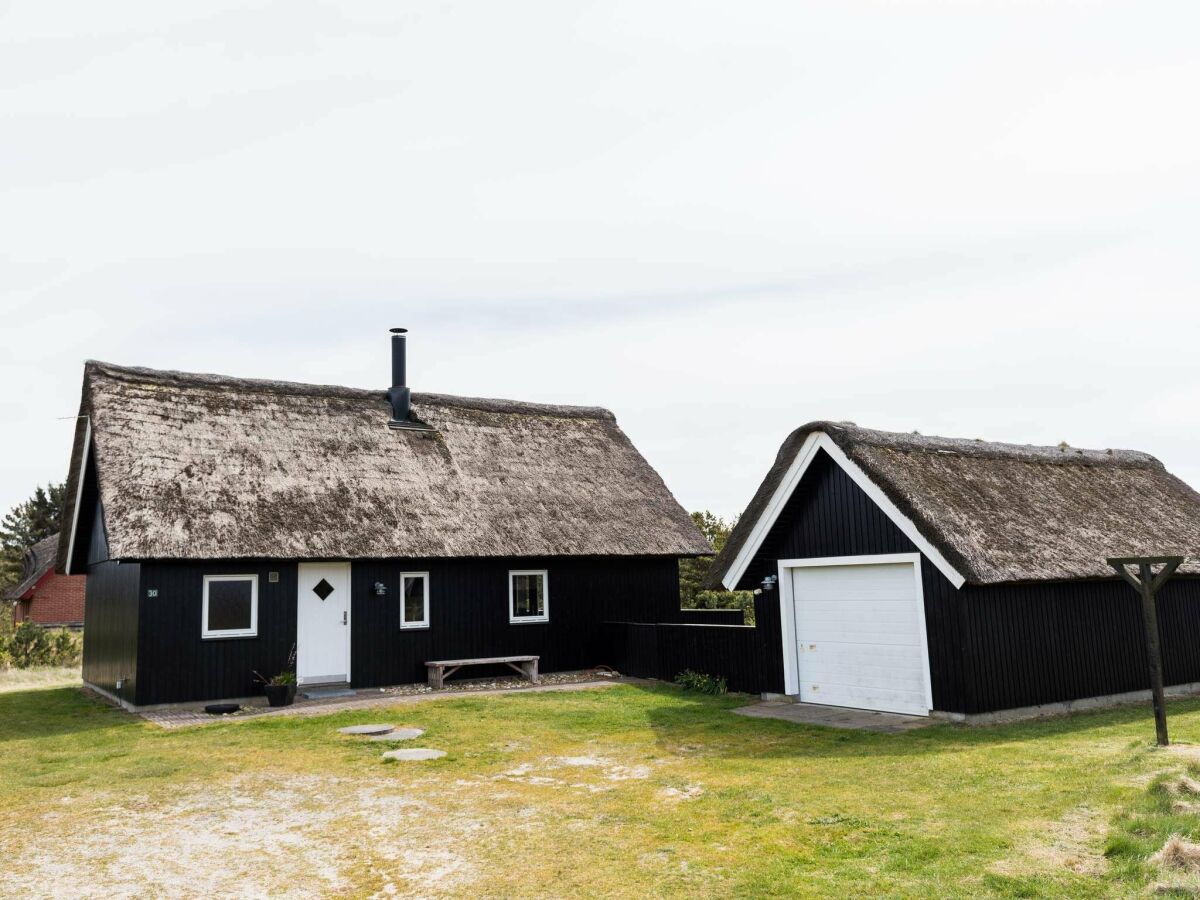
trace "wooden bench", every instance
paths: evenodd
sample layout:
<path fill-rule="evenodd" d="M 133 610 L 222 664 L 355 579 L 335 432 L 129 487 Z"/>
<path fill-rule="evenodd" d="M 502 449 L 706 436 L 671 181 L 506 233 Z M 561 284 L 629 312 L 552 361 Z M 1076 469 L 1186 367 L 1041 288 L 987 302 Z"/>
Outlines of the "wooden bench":
<path fill-rule="evenodd" d="M 539 656 L 513 656 L 435 661 L 427 661 L 428 683 L 435 689 L 443 689 L 445 679 L 464 666 L 495 664 L 504 664 L 525 677 L 533 684 L 539 684 L 538 666 Z"/>

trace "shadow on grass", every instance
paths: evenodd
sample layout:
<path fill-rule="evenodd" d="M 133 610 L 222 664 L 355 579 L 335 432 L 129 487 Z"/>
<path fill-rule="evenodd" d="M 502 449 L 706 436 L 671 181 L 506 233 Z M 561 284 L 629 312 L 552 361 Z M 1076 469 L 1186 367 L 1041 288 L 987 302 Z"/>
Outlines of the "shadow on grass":
<path fill-rule="evenodd" d="M 693 739 L 702 740 L 708 754 L 733 759 L 793 757 L 806 758 L 859 756 L 876 758 L 918 756 L 1000 746 L 1029 745 L 1050 741 L 1066 745 L 1089 740 L 1108 739 L 1128 742 L 1131 749 L 1153 746 L 1155 735 L 1153 716 L 1149 706 L 1134 705 L 1001 725 L 979 726 L 939 723 L 920 729 L 897 733 L 882 733 L 733 715 L 731 709 L 758 701 L 750 695 L 707 696 L 683 691 L 671 685 L 629 685 L 632 690 L 671 695 L 673 703 L 647 704 L 648 721 L 666 750 Z M 1200 700 L 1189 699 L 1169 703 L 1168 716 L 1174 718 L 1178 741 L 1200 743 L 1200 717 L 1191 715 L 1200 710 Z"/>
<path fill-rule="evenodd" d="M 36 689 L 0 693 L 0 743 L 46 737 L 78 734 L 92 731 L 134 726 L 139 721 L 129 714 L 87 695 L 80 687 L 65 687 L 53 689 Z"/>

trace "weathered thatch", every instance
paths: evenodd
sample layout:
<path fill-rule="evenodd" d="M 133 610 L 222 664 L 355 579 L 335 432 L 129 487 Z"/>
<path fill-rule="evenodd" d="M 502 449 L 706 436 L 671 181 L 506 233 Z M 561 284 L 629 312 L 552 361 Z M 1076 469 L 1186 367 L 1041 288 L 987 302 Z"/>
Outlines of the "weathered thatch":
<path fill-rule="evenodd" d="M 812 422 L 794 431 L 784 442 L 773 465 L 712 568 L 708 582 L 715 587 L 729 569 L 808 435 L 823 431 L 915 525 L 919 532 L 972 584 L 1113 577 L 1105 561 L 1110 556 L 1181 554 L 1190 557 L 1180 572 L 1200 574 L 1200 494 L 1169 473 L 1157 459 L 1141 452 L 1029 446 L 876 431 L 846 423 Z"/>
<path fill-rule="evenodd" d="M 19 600 L 38 583 L 56 564 L 60 535 L 56 533 L 41 540 L 26 550 L 23 562 L 22 580 L 4 592 L 2 600 Z"/>
<path fill-rule="evenodd" d="M 136 369 L 89 361 L 85 367 L 81 415 L 90 416 L 92 448 L 111 558 L 121 559 L 214 559 L 239 557 L 321 559 L 600 555 L 687 555 L 708 553 L 708 543 L 606 410 L 413 393 L 412 414 L 431 431 L 389 429 L 390 407 L 384 392 Z M 84 441 L 78 438 L 67 493 L 73 504 Z"/>

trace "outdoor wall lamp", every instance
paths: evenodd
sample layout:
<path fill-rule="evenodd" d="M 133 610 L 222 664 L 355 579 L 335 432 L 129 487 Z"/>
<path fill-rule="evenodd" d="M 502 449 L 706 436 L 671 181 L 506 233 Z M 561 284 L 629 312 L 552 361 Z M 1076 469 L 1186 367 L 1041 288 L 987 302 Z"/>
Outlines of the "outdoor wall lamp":
<path fill-rule="evenodd" d="M 762 590 L 768 592 L 774 589 L 778 579 L 778 575 L 769 575 L 764 578 L 762 582 Z"/>
<path fill-rule="evenodd" d="M 387 588 L 385 584 L 381 582 L 376 582 L 373 587 L 373 591 L 376 596 L 382 597 L 387 595 Z"/>

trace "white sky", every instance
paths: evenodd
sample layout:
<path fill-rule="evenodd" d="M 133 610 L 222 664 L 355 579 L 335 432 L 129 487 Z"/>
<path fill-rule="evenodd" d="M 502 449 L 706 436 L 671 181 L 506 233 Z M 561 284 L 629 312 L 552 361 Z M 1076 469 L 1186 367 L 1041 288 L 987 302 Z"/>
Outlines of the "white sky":
<path fill-rule="evenodd" d="M 230 3 L 0 3 L 0 512 L 29 495 L 36 483 L 65 478 L 72 426 L 83 360 L 385 388 L 389 377 L 387 326 L 409 326 L 413 389 L 608 406 L 685 506 L 738 514 L 790 429 L 816 417 L 961 437 L 1150 450 L 1193 485 L 1200 485 L 1200 3 L 1176 2 L 578 2 Z"/>

